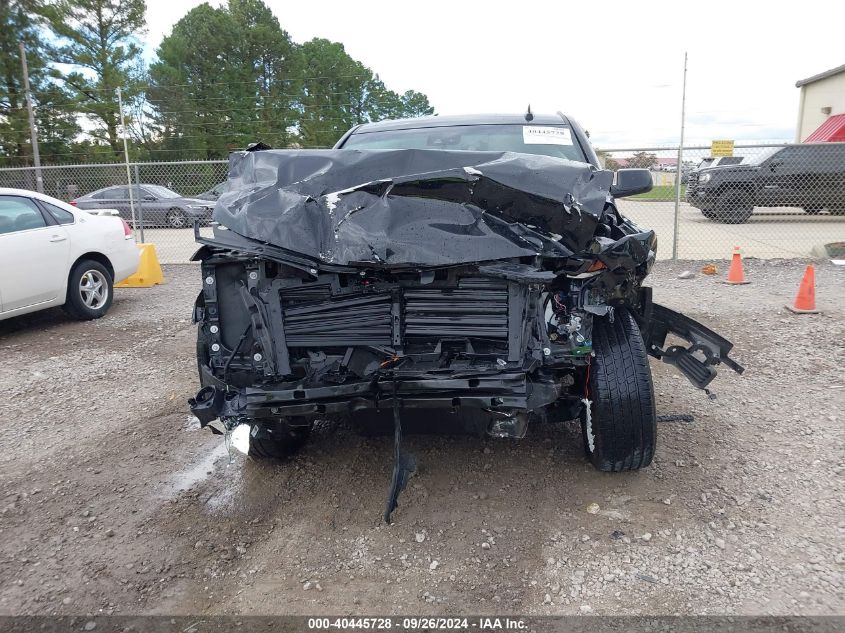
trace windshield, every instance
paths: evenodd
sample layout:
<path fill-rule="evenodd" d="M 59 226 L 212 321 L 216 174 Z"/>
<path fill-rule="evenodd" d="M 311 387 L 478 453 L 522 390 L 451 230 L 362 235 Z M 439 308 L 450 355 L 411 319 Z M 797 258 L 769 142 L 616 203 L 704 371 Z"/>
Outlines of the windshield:
<path fill-rule="evenodd" d="M 476 151 L 507 151 L 541 155 L 584 162 L 588 162 L 570 127 L 565 125 L 550 126 L 486 124 L 394 130 L 354 133 L 344 143 L 343 148 L 368 149 L 434 149 Z"/>
<path fill-rule="evenodd" d="M 152 194 L 158 198 L 176 198 L 181 197 L 179 194 L 165 187 L 157 185 L 143 185 L 144 189 Z"/>
<path fill-rule="evenodd" d="M 752 157 L 743 158 L 743 164 L 759 165 L 779 151 L 783 149 L 783 147 L 767 147 L 762 149 Z"/>

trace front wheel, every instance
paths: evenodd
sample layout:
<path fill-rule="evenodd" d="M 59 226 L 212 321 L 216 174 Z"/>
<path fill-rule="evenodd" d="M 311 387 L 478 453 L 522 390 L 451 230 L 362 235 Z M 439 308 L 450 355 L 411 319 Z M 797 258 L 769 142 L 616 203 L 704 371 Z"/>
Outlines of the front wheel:
<path fill-rule="evenodd" d="M 275 421 L 262 421 L 253 423 L 250 432 L 248 453 L 250 457 L 262 459 L 283 459 L 292 455 L 304 446 L 310 434 L 311 425 L 296 418 L 286 418 Z"/>
<path fill-rule="evenodd" d="M 719 222 L 730 224 L 739 224 L 747 222 L 752 215 L 754 206 L 751 192 L 741 189 L 729 189 L 720 195 L 716 202 L 713 219 Z"/>
<path fill-rule="evenodd" d="M 108 270 L 99 262 L 92 260 L 83 260 L 75 265 L 69 276 L 66 300 L 64 308 L 67 313 L 74 318 L 81 320 L 97 319 L 105 315 L 111 305 L 113 296 L 113 279 Z"/>
<path fill-rule="evenodd" d="M 652 378 L 645 344 L 638 326 L 631 313 L 625 308 L 615 310 L 613 321 L 607 318 L 595 318 L 593 329 L 593 347 L 595 356 L 591 360 L 586 381 L 586 404 L 582 411 L 581 423 L 585 452 L 595 468 L 601 471 L 615 472 L 640 469 L 649 465 L 654 455 L 656 440 L 656 416 Z"/>
<path fill-rule="evenodd" d="M 188 224 L 187 216 L 183 210 L 178 208 L 169 209 L 166 215 L 166 222 L 169 227 L 174 228 L 185 228 Z"/>

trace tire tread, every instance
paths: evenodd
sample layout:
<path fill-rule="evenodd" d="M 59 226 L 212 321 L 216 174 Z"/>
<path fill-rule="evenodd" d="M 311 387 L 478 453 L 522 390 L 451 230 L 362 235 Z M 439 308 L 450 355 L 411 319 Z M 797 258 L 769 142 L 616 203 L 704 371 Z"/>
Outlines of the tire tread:
<path fill-rule="evenodd" d="M 645 344 L 635 320 L 627 309 L 617 309 L 612 323 L 609 319 L 598 319 L 594 322 L 593 341 L 595 356 L 591 370 L 589 389 L 592 401 L 592 424 L 595 448 L 590 456 L 593 465 L 599 470 L 617 472 L 627 470 L 637 470 L 650 464 L 654 455 L 656 436 L 656 419 L 653 387 Z M 586 424 L 582 430 L 586 434 Z"/>

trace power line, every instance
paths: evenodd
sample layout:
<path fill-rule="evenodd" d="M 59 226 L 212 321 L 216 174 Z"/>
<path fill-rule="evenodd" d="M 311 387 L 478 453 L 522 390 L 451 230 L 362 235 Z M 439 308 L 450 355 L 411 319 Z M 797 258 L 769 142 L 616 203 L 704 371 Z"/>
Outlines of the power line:
<path fill-rule="evenodd" d="M 333 108 L 341 106 L 361 106 L 360 102 L 354 101 L 317 104 L 300 103 L 294 102 L 293 105 L 280 103 L 279 108 L 290 107 L 294 110 L 301 108 Z M 56 109 L 79 105 L 82 109 L 78 114 L 84 116 L 97 116 L 96 112 L 86 111 L 84 102 L 74 101 L 57 103 L 47 102 L 38 104 L 43 108 Z M 184 97 L 179 101 L 188 102 L 205 103 L 213 101 L 231 101 L 231 96 L 207 97 Z M 256 98 L 264 99 L 284 97 L 301 98 L 302 94 L 283 94 L 281 95 L 252 95 Z M 338 92 L 320 93 L 320 97 L 335 95 L 349 95 L 348 91 Z M 158 99 L 143 99 L 145 103 L 155 108 Z M 9 112 L 26 110 L 26 106 L 7 107 Z M 252 104 L 243 108 L 251 107 L 266 108 L 267 105 Z M 100 102 L 100 105 L 116 104 L 116 102 Z M 191 112 L 191 110 L 183 111 L 163 111 L 166 112 Z M 202 110 L 207 112 L 220 110 Z"/>

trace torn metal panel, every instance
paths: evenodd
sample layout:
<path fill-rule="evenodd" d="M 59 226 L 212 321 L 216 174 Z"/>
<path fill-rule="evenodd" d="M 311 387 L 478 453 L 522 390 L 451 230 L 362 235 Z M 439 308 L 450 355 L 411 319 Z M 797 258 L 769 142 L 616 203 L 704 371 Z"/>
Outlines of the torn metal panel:
<path fill-rule="evenodd" d="M 566 260 L 571 257 L 600 257 L 610 269 L 632 269 L 653 259 L 653 231 L 620 230 L 623 221 L 607 203 L 614 174 L 585 163 L 517 153 L 426 150 L 284 150 L 235 153 L 230 160 L 230 191 L 220 196 L 213 219 L 237 234 L 328 264 L 374 265 L 382 267 L 437 266 L 535 256 Z"/>

